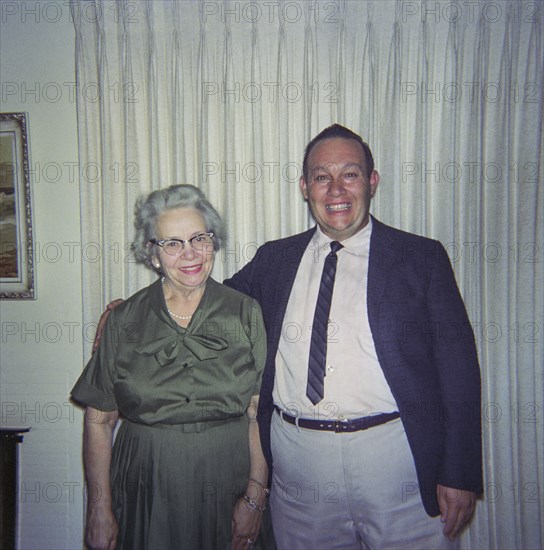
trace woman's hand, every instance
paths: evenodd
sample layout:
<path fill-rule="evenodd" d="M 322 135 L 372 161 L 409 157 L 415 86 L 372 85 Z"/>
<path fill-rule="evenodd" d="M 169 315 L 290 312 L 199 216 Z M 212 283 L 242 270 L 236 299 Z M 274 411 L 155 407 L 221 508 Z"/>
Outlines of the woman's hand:
<path fill-rule="evenodd" d="M 118 531 L 118 525 L 111 508 L 90 508 L 87 515 L 86 535 L 85 540 L 89 550 L 114 550 L 116 546 Z"/>
<path fill-rule="evenodd" d="M 256 539 L 258 537 L 262 515 L 262 512 L 251 509 L 243 498 L 239 498 L 234 505 L 232 523 L 232 550 L 247 550 Z"/>

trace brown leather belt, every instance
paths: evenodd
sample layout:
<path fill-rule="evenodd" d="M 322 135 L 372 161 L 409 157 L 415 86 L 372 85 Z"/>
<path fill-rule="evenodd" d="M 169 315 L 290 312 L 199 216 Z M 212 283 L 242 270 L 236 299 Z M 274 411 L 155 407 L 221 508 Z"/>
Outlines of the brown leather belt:
<path fill-rule="evenodd" d="M 386 423 L 400 417 L 400 412 L 385 413 L 347 420 L 314 420 L 294 417 L 286 413 L 276 406 L 275 407 L 276 411 L 284 421 L 302 428 L 314 430 L 328 431 L 332 431 L 336 433 L 352 432 L 364 430 Z"/>

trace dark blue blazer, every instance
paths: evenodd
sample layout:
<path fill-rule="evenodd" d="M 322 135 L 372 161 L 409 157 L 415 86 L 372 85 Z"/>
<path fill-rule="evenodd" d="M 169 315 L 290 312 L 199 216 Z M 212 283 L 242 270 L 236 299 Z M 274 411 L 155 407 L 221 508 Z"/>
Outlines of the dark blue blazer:
<path fill-rule="evenodd" d="M 482 493 L 483 488 L 481 442 L 481 400 L 480 375 L 473 333 L 446 251 L 438 241 L 403 232 L 383 224 L 373 218 L 368 273 L 367 299 L 368 317 L 379 362 L 397 404 L 415 462 L 422 500 L 428 515 L 439 515 L 436 493 L 436 484 Z M 275 376 L 275 360 L 287 305 L 301 258 L 314 232 L 315 228 L 301 234 L 267 243 L 260 247 L 252 261 L 224 283 L 255 298 L 261 305 L 267 333 L 268 354 L 259 401 L 259 422 L 263 449 L 271 472 L 273 459 L 270 447 L 270 423 L 273 410 L 272 394 Z M 413 492 L 414 488 L 406 488 L 407 493 Z"/>

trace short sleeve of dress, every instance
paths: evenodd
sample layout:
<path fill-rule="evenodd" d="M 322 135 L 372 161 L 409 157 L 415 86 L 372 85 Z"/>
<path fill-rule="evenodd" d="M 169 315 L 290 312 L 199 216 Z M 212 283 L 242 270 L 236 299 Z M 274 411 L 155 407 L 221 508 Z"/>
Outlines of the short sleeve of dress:
<path fill-rule="evenodd" d="M 118 409 L 113 392 L 114 382 L 114 367 L 115 349 L 114 344 L 116 340 L 117 312 L 112 311 L 107 319 L 100 343 L 71 392 L 72 398 L 82 405 L 90 405 L 98 410 L 110 412 Z"/>

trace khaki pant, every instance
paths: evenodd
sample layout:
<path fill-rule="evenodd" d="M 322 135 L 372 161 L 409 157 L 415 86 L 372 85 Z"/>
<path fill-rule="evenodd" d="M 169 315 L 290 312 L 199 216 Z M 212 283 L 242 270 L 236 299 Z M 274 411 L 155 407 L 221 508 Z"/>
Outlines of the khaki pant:
<path fill-rule="evenodd" d="M 458 547 L 457 542 L 452 543 L 442 534 L 443 524 L 439 517 L 431 518 L 424 511 L 419 492 L 414 464 L 405 433 L 400 419 L 363 431 L 339 434 L 300 428 L 286 422 L 275 411 L 273 415 L 271 438 L 274 466 L 270 503 L 274 533 L 278 550 L 403 549 L 453 549 Z"/>

